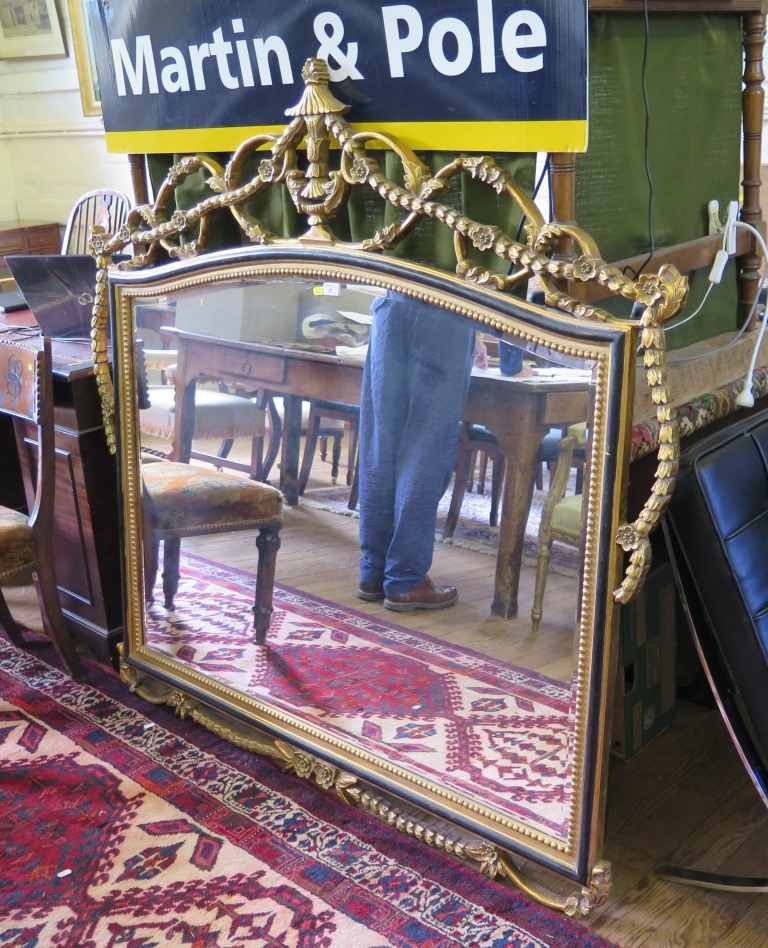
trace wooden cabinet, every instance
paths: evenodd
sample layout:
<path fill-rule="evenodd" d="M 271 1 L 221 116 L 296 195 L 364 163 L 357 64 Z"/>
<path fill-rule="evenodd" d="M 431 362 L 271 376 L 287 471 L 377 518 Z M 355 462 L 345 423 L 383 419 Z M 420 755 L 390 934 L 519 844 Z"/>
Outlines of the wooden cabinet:
<path fill-rule="evenodd" d="M 96 379 L 89 363 L 90 349 L 76 343 L 54 342 L 53 352 L 56 458 L 56 491 L 54 535 L 55 565 L 61 605 L 68 624 L 74 633 L 85 640 L 99 660 L 117 665 L 117 644 L 122 640 L 122 592 L 116 463 L 107 446 Z M 20 455 L 23 478 L 29 488 L 36 459 L 23 450 Z M 13 439 L 12 430 L 6 436 Z"/>
<path fill-rule="evenodd" d="M 4 263 L 4 257 L 12 255 L 43 254 L 59 254 L 61 244 L 61 231 L 59 223 L 52 223 L 24 221 L 0 222 L 0 268 Z"/>

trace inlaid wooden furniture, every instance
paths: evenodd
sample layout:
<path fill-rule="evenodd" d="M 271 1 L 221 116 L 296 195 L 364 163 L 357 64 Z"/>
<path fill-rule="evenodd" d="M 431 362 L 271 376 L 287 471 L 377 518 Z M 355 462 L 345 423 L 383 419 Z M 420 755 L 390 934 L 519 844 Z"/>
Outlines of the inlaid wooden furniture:
<path fill-rule="evenodd" d="M 87 343 L 52 341 L 53 389 L 56 447 L 56 498 L 53 538 L 60 602 L 69 628 L 84 640 L 99 659 L 108 663 L 117 662 L 117 646 L 122 638 L 122 583 L 119 545 L 114 541 L 119 527 L 116 460 L 106 445 L 99 397 Z M 21 476 L 28 492 L 34 476 L 28 454 L 21 456 Z M 15 481 L 4 485 L 0 502 L 8 504 L 8 497 L 19 498 Z M 3 456 L 15 455 L 11 430 L 3 435 Z M 16 325 L 30 324 L 33 320 L 28 312 L 13 315 Z M 26 339 L 30 346 L 42 346 L 41 336 L 29 338 L 28 332 L 16 338 Z"/>
<path fill-rule="evenodd" d="M 61 611 L 56 580 L 57 561 L 53 544 L 54 511 L 57 494 L 55 487 L 55 451 L 50 339 L 45 339 L 43 345 L 0 337 L 0 413 L 11 417 L 15 423 L 17 448 L 31 474 L 27 496 L 28 514 L 0 506 L 0 584 L 32 574 L 45 630 L 65 667 L 76 680 L 84 680 L 84 670 Z M 31 644 L 19 629 L 0 590 L 0 622 L 13 643 L 20 647 L 27 647 Z"/>

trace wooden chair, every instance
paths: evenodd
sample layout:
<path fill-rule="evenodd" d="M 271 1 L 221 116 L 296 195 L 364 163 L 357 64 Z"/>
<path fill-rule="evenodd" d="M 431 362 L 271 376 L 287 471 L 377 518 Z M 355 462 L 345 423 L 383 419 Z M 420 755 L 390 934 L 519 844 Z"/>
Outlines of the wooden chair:
<path fill-rule="evenodd" d="M 579 548 L 583 539 L 583 495 L 579 493 L 566 495 L 566 490 L 573 461 L 573 454 L 578 445 L 578 439 L 569 435 L 561 440 L 558 458 L 549 491 L 543 505 L 538 538 L 538 555 L 533 608 L 531 613 L 533 634 L 537 633 L 542 616 L 544 595 L 553 540 Z"/>
<path fill-rule="evenodd" d="M 13 418 L 18 450 L 27 453 L 30 471 L 36 472 L 34 485 L 26 485 L 28 514 L 0 506 L 0 585 L 32 575 L 38 599 L 44 628 L 68 672 L 77 680 L 84 680 L 84 670 L 65 622 L 58 597 L 53 540 L 55 489 L 55 442 L 50 339 L 46 338 L 41 349 L 37 343 L 5 340 L 0 337 L 0 412 Z M 0 590 L 0 622 L 12 642 L 19 647 L 29 647 L 32 643 L 26 639 L 11 614 Z"/>
<path fill-rule="evenodd" d="M 575 493 L 581 493 L 583 488 L 583 475 L 586 452 L 587 422 L 580 422 L 564 428 L 553 428 L 542 440 L 539 451 L 539 459 L 541 463 L 536 472 L 536 488 L 543 491 L 542 467 L 546 467 L 549 473 L 549 489 L 557 462 L 562 438 L 569 435 L 577 439 L 572 462 L 576 472 Z"/>
<path fill-rule="evenodd" d="M 247 474 L 255 480 L 266 480 L 277 453 L 281 432 L 281 422 L 273 402 L 266 393 L 260 393 L 258 397 L 251 398 L 248 393 L 232 390 L 223 383 L 214 388 L 197 385 L 195 392 L 194 428 L 190 458 L 209 463 L 220 469 L 228 469 Z M 177 352 L 171 349 L 145 349 L 138 341 L 145 372 L 155 370 L 159 375 L 158 384 L 149 384 L 146 389 L 148 400 L 140 413 L 140 427 L 142 434 L 169 442 L 173 439 L 175 419 L 175 388 L 173 382 Z M 230 457 L 236 439 L 250 439 L 250 456 L 247 462 Z M 199 444 L 205 439 L 220 442 L 216 453 L 205 451 Z M 170 447 L 163 455 L 168 459 L 176 459 Z M 268 416 L 269 420 L 269 448 L 266 452 Z"/>
<path fill-rule="evenodd" d="M 131 206 L 130 202 L 126 195 L 116 190 L 108 189 L 101 189 L 84 193 L 78 199 L 71 211 L 64 232 L 61 249 L 61 254 L 88 254 L 88 244 L 94 226 L 102 226 L 108 234 L 115 234 L 126 220 Z"/>
<path fill-rule="evenodd" d="M 461 427 L 459 449 L 455 471 L 454 486 L 450 504 L 443 532 L 443 540 L 452 537 L 455 530 L 464 497 L 470 483 L 471 477 L 479 458 L 490 459 L 492 463 L 491 504 L 489 520 L 491 525 L 496 526 L 498 522 L 500 500 L 505 470 L 505 461 L 504 454 L 493 434 L 483 426 L 462 422 Z"/>
<path fill-rule="evenodd" d="M 319 444 L 321 460 L 326 460 L 328 439 L 333 439 L 331 477 L 332 483 L 336 485 L 341 455 L 341 443 L 346 430 L 349 434 L 346 482 L 348 486 L 352 486 L 355 472 L 358 447 L 360 410 L 358 405 L 340 403 L 317 399 L 310 399 L 306 428 L 306 438 L 298 484 L 299 495 L 303 494 L 309 479 L 316 450 Z"/>

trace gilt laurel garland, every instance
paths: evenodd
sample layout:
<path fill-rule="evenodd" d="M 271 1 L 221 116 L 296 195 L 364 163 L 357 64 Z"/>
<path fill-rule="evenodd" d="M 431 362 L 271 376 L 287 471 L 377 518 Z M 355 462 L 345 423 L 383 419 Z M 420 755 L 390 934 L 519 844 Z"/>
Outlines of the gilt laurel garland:
<path fill-rule="evenodd" d="M 330 93 L 328 66 L 323 60 L 309 59 L 302 70 L 305 86 L 300 102 L 285 113 L 292 119 L 281 134 L 260 134 L 243 142 L 225 168 L 207 157 L 185 157 L 170 168 L 154 204 L 133 208 L 125 225 L 113 236 L 96 227 L 89 245 L 98 267 L 92 326 L 93 358 L 109 447 L 115 452 L 114 397 L 107 348 L 108 299 L 107 274 L 113 255 L 132 247 L 134 256 L 119 267 L 138 270 L 157 262 L 163 247 L 172 258 L 192 257 L 205 252 L 211 213 L 229 208 L 248 239 L 259 244 L 297 243 L 274 235 L 245 209 L 246 202 L 271 187 L 286 187 L 295 206 L 309 225 L 300 242 L 327 245 L 337 242 L 327 224 L 345 204 L 352 186 L 366 186 L 405 214 L 398 223 L 381 228 L 355 248 L 378 253 L 395 246 L 425 218 L 432 218 L 453 231 L 457 274 L 464 280 L 505 292 L 534 275 L 544 290 L 546 304 L 583 320 L 607 320 L 607 312 L 582 302 L 559 288 L 571 281 L 593 283 L 642 306 L 640 346 L 660 428 L 658 462 L 652 493 L 635 522 L 619 526 L 615 540 L 631 555 L 624 580 L 614 594 L 616 600 L 626 604 L 640 588 L 651 564 L 650 536 L 670 500 L 679 466 L 679 432 L 666 380 L 664 323 L 681 309 L 687 294 L 687 281 L 673 266 L 665 265 L 655 274 L 641 274 L 635 281 L 601 259 L 595 241 L 579 228 L 545 222 L 534 202 L 491 157 L 457 158 L 435 174 L 394 137 L 376 132 L 357 132 L 342 116 L 349 108 Z M 499 228 L 473 220 L 440 201 L 454 176 L 468 174 L 517 204 L 527 219 L 524 243 L 509 236 Z M 174 209 L 174 191 L 188 176 L 204 168 L 212 195 L 186 211 Z M 386 177 L 374 155 L 365 149 L 370 144 L 392 151 L 402 163 L 404 180 L 402 187 Z M 480 251 L 491 251 L 511 267 L 507 276 L 473 263 L 468 254 L 470 245 Z M 556 260 L 552 254 L 561 238 L 569 238 L 581 253 L 573 260 Z M 244 162 L 266 147 L 255 177 L 242 182 Z M 339 146 L 339 170 L 328 167 L 331 143 Z M 300 169 L 298 151 L 305 142 L 307 167 Z"/>

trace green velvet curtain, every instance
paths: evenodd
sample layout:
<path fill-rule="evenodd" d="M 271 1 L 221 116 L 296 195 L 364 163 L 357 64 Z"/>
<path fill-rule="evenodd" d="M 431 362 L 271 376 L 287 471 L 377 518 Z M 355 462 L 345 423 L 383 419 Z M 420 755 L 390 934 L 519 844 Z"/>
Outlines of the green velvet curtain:
<path fill-rule="evenodd" d="M 742 37 L 740 17 L 734 14 L 692 14 L 650 14 L 646 83 L 650 114 L 649 161 L 653 190 L 653 229 L 656 247 L 673 245 L 708 234 L 708 202 L 717 198 L 724 218 L 728 202 L 739 197 L 741 146 Z M 588 151 L 576 159 L 576 219 L 597 241 L 604 258 L 610 261 L 648 252 L 651 245 L 648 227 L 649 186 L 645 166 L 645 111 L 642 82 L 645 25 L 643 15 L 606 13 L 590 15 L 590 102 Z M 722 284 L 714 289 L 700 315 L 667 336 L 672 349 L 737 327 L 735 267 L 731 263 Z M 708 284 L 708 271 L 694 273 L 686 312 L 694 312 Z M 618 300 L 615 313 L 627 312 Z"/>

